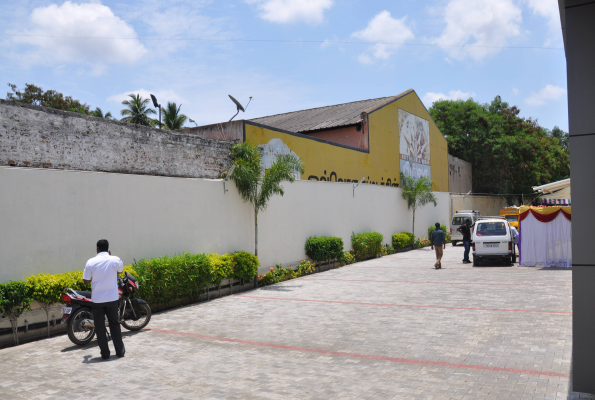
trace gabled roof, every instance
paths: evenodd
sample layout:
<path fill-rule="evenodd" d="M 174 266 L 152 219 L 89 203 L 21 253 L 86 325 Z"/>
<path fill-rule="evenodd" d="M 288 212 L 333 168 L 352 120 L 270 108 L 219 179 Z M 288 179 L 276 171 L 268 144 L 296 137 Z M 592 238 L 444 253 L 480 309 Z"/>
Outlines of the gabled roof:
<path fill-rule="evenodd" d="M 411 89 L 396 96 L 378 98 L 316 108 L 274 115 L 249 120 L 251 121 L 260 124 L 296 133 L 353 125 L 361 121 L 363 112 L 370 112 L 388 103 L 413 91 Z"/>
<path fill-rule="evenodd" d="M 571 181 L 570 177 L 566 179 L 550 183 L 544 185 L 532 187 L 535 192 L 540 192 L 545 194 L 550 193 L 551 193 L 570 187 Z"/>

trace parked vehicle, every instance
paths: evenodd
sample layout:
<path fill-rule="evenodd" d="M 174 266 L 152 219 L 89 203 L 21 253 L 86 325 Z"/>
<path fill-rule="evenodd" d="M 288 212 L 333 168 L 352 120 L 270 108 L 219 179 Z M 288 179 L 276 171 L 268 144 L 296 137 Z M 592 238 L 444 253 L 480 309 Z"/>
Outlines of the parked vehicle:
<path fill-rule="evenodd" d="M 511 226 L 514 226 L 517 230 L 518 231 L 520 229 L 519 224 L 519 207 L 513 206 L 509 207 L 507 207 L 500 210 L 500 216 L 502 216 L 506 218 Z"/>
<path fill-rule="evenodd" d="M 503 217 L 489 217 L 485 218 L 480 218 L 476 223 L 472 238 L 473 240 L 472 250 L 473 258 L 473 265 L 476 266 L 483 260 L 497 260 L 504 261 L 506 265 L 510 265 L 516 261 L 516 255 L 513 250 L 513 245 L 509 222 Z"/>
<path fill-rule="evenodd" d="M 480 212 L 476 210 L 462 210 L 460 211 L 456 211 L 452 218 L 450 230 L 451 238 L 452 245 L 454 246 L 463 239 L 463 235 L 456 230 L 462 225 L 464 225 L 466 220 L 469 219 L 471 220 L 471 224 L 472 226 L 480 216 Z"/>
<path fill-rule="evenodd" d="M 85 345 L 89 343 L 95 335 L 95 322 L 93 319 L 91 292 L 79 291 L 67 288 L 61 296 L 66 305 L 62 310 L 63 315 L 61 323 L 67 323 L 67 332 L 69 337 L 72 342 L 78 345 Z M 121 326 L 131 331 L 137 331 L 147 326 L 151 318 L 151 310 L 146 301 L 137 298 L 133 298 L 140 287 L 135 277 L 126 272 L 122 278 L 118 277 L 118 287 L 119 295 L 118 306 Z M 108 326 L 107 316 L 105 320 L 100 322 Z"/>

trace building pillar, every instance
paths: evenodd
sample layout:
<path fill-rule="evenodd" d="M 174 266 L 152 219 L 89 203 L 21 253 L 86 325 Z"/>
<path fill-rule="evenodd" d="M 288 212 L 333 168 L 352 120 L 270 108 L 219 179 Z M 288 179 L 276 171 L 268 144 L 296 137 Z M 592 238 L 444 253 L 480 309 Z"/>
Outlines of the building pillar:
<path fill-rule="evenodd" d="M 577 392 L 595 393 L 595 258 L 591 252 L 593 246 L 595 223 L 595 209 L 592 202 L 595 197 L 595 0 L 559 0 L 564 34 L 567 65 L 571 176 L 572 198 L 572 212 L 573 292 L 573 369 L 572 374 L 573 390 Z"/>

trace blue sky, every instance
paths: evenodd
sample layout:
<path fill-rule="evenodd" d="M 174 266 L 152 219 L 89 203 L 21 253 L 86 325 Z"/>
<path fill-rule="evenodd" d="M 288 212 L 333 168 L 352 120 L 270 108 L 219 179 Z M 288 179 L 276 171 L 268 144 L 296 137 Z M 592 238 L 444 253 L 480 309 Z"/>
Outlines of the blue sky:
<path fill-rule="evenodd" d="M 182 111 L 200 125 L 225 121 L 234 114 L 236 108 L 226 95 L 231 94 L 245 104 L 252 95 L 253 99 L 246 113 L 237 117 L 249 118 L 364 99 L 395 95 L 412 87 L 428 107 L 438 98 L 473 98 L 480 102 L 489 102 L 497 95 L 520 108 L 522 117 L 532 117 L 547 129 L 557 125 L 567 131 L 566 67 L 556 0 L 253 0 L 93 1 L 1 0 L 0 34 L 0 83 L 37 84 L 46 89 L 55 89 L 119 117 L 120 103 L 127 93 L 155 94 L 162 104 L 172 100 L 182 104 Z"/>

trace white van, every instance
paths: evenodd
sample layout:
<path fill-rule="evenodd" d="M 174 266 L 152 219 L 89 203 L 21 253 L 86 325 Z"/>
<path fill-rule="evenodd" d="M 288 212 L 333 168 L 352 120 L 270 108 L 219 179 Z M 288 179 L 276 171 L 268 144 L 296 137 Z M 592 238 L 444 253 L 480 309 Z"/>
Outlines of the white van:
<path fill-rule="evenodd" d="M 473 243 L 472 247 L 473 261 L 473 265 L 476 266 L 483 260 L 497 260 L 504 261 L 506 265 L 510 265 L 516 261 L 516 254 L 514 254 L 512 237 L 509 222 L 503 217 L 490 217 L 486 218 L 481 218 L 477 220 L 472 237 Z"/>
<path fill-rule="evenodd" d="M 452 246 L 456 246 L 457 243 L 463 239 L 463 235 L 456 230 L 462 225 L 464 225 L 466 220 L 469 219 L 471 220 L 471 224 L 472 226 L 480 216 L 479 211 L 475 210 L 459 210 L 461 211 L 456 211 L 452 218 L 450 230 Z"/>

